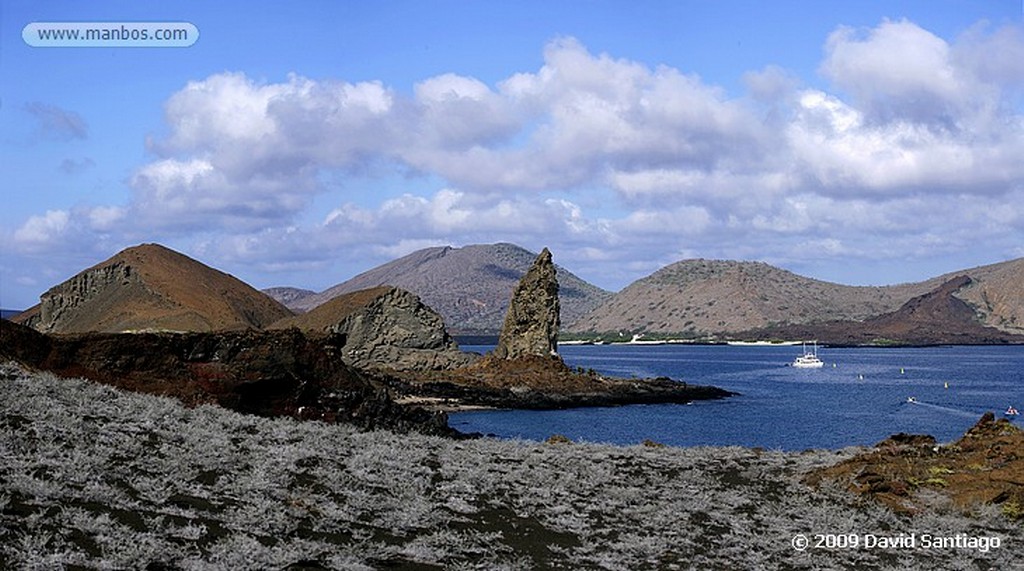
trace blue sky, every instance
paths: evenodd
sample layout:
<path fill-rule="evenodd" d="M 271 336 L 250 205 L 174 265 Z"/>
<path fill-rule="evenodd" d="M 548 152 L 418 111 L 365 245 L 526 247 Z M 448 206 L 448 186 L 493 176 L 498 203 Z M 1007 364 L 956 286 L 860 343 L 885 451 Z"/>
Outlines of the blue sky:
<path fill-rule="evenodd" d="M 760 260 L 809 276 L 847 284 L 891 284 L 1024 256 L 1024 36 L 1021 1 L 830 2 L 357 2 L 7 2 L 0 4 L 0 174 L 5 202 L 0 214 L 0 308 L 27 308 L 45 289 L 133 244 L 158 241 L 260 287 L 291 285 L 320 290 L 419 247 L 512 241 L 532 250 L 550 246 L 558 262 L 588 280 L 613 291 L 677 259 L 694 257 Z M 21 40 L 29 22 L 97 22 L 192 22 L 200 39 L 187 48 L 38 48 Z"/>

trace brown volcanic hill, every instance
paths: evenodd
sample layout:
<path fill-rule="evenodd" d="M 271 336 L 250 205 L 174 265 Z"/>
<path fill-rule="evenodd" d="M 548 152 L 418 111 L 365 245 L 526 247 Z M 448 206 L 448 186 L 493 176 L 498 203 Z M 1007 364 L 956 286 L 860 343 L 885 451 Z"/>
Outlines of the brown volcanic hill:
<path fill-rule="evenodd" d="M 708 260 L 684 260 L 668 266 L 630 285 L 601 306 L 579 320 L 569 329 L 574 332 L 597 332 L 620 331 L 665 333 L 730 334 L 780 325 L 822 323 L 837 321 L 860 321 L 895 312 L 912 298 L 927 294 L 959 275 L 967 275 L 971 282 L 954 293 L 976 313 L 982 324 L 1012 334 L 1024 334 L 1024 262 L 1024 258 L 947 274 L 921 282 L 886 286 L 849 286 L 810 279 L 763 263 Z"/>
<path fill-rule="evenodd" d="M 40 331 L 58 333 L 117 332 L 138 330 L 208 331 L 230 329 L 260 328 L 290 315 L 290 311 L 278 302 L 234 277 L 209 267 L 191 258 L 157 244 L 144 244 L 123 250 L 111 258 L 80 273 L 43 293 L 40 304 L 16 317 L 15 321 L 29 325 Z"/>
<path fill-rule="evenodd" d="M 304 312 L 339 295 L 382 285 L 396 286 L 416 294 L 426 304 L 441 314 L 452 333 L 496 333 L 500 331 L 513 289 L 538 255 L 513 244 L 499 243 L 488 245 L 472 245 L 459 248 L 441 247 L 423 249 L 368 271 L 318 294 L 303 298 L 291 307 Z M 608 292 L 584 281 L 558 265 L 562 323 L 570 323 L 611 296 Z"/>
<path fill-rule="evenodd" d="M 269 328 L 280 329 L 295 327 L 304 331 L 322 333 L 328 332 L 330 328 L 359 310 L 365 308 L 368 304 L 394 288 L 387 286 L 376 287 L 340 295 L 310 311 L 290 316 L 272 324 Z"/>
<path fill-rule="evenodd" d="M 931 289 L 926 283 L 884 287 L 846 286 L 807 278 L 763 263 L 694 259 L 677 262 L 631 284 L 602 305 L 576 322 L 570 329 L 575 332 L 640 331 L 647 332 L 704 334 L 743 331 L 780 323 L 800 323 L 846 319 L 856 320 L 895 310 L 909 298 Z"/>
<path fill-rule="evenodd" d="M 957 296 L 972 306 L 984 324 L 1010 333 L 1024 334 L 1024 257 L 1014 260 L 978 267 L 945 275 L 940 279 L 948 279 L 955 275 L 967 275 L 973 282 L 958 292 Z"/>
<path fill-rule="evenodd" d="M 821 323 L 781 325 L 739 334 L 742 339 L 816 339 L 821 342 L 836 345 L 893 344 L 927 345 L 944 344 L 989 344 L 1024 343 L 1024 335 L 1010 333 L 984 324 L 979 319 L 977 312 L 956 294 L 974 285 L 974 281 L 965 274 L 948 280 L 932 291 L 910 299 L 897 310 L 860 321 L 836 321 Z"/>

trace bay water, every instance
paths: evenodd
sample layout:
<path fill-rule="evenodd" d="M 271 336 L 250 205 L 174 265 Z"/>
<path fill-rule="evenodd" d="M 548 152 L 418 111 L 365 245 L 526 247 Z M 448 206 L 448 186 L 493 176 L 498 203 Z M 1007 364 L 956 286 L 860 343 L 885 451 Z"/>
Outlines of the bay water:
<path fill-rule="evenodd" d="M 578 441 L 631 445 L 647 439 L 674 446 L 731 445 L 786 450 L 872 445 L 894 433 L 930 434 L 942 443 L 957 439 L 988 410 L 1000 417 L 1008 406 L 1024 409 L 1024 346 L 947 346 L 920 348 L 819 348 L 818 355 L 826 364 L 820 369 L 798 369 L 789 365 L 802 351 L 801 346 L 665 345 L 615 345 L 560 345 L 560 353 L 568 365 L 623 378 L 666 376 L 694 384 L 714 385 L 740 394 L 726 399 L 679 405 L 641 405 L 544 411 L 508 410 L 470 411 L 450 414 L 450 426 L 466 433 L 477 432 L 507 438 L 542 440 L 557 433 Z M 493 347 L 475 346 L 465 350 L 485 352 Z M 1024 425 L 1018 416 L 1012 421 L 1019 426 Z"/>

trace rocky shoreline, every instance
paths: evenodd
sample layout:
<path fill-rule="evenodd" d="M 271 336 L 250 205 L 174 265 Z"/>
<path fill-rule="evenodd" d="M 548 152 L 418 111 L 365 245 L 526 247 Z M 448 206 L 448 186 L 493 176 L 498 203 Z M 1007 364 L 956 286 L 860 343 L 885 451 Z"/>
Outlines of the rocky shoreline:
<path fill-rule="evenodd" d="M 598 407 L 640 404 L 685 404 L 693 401 L 726 398 L 736 394 L 716 387 L 692 384 L 665 377 L 637 379 L 624 379 L 604 376 L 592 371 L 572 369 L 557 357 L 524 356 L 514 359 L 501 359 L 488 354 L 473 365 L 449 371 L 406 372 L 376 373 L 381 381 L 387 384 L 399 400 L 419 403 L 431 410 L 453 411 L 482 408 L 546 410 L 585 407 Z"/>
<path fill-rule="evenodd" d="M 398 402 L 404 402 L 430 410 L 449 412 L 485 409 L 504 409 L 549 410 L 591 407 L 606 407 L 645 404 L 687 404 L 694 401 L 726 398 L 736 394 L 725 390 L 710 386 L 691 385 L 665 377 L 660 378 L 628 380 L 616 379 L 599 382 L 589 391 L 554 392 L 537 390 L 526 387 L 489 388 L 481 386 L 469 386 L 446 381 L 419 383 L 410 383 L 395 379 L 391 379 L 391 386 L 396 392 Z"/>

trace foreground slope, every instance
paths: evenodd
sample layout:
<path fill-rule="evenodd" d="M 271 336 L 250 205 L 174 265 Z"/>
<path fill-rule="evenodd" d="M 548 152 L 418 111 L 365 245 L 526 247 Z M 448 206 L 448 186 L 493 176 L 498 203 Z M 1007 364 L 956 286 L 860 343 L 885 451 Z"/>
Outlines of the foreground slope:
<path fill-rule="evenodd" d="M 808 487 L 800 481 L 812 471 L 852 457 L 852 452 L 811 451 L 795 453 L 734 448 L 617 447 L 592 444 L 550 444 L 483 439 L 467 441 L 381 431 L 361 432 L 350 426 L 246 416 L 214 407 L 185 408 L 171 399 L 127 393 L 79 380 L 63 380 L 0 368 L 0 482 L 0 569 L 98 568 L 103 569 L 982 569 L 1014 569 L 1022 553 L 1024 528 L 990 509 L 970 518 L 952 510 L 929 511 L 917 516 L 899 515 L 872 502 L 860 502 L 838 486 Z M 992 549 L 793 549 L 794 536 L 818 533 L 970 535 L 1000 537 L 1002 547 Z"/>
<path fill-rule="evenodd" d="M 144 244 L 123 250 L 109 259 L 83 271 L 44 293 L 40 304 L 13 319 L 44 332 L 60 333 L 115 332 L 138 330 L 210 331 L 228 329 L 260 328 L 290 315 L 290 311 L 278 302 L 234 277 L 158 244 Z"/>
<path fill-rule="evenodd" d="M 423 249 L 368 271 L 315 295 L 303 297 L 290 303 L 290 307 L 298 311 L 307 311 L 339 295 L 382 285 L 396 286 L 416 294 L 424 303 L 440 313 L 453 333 L 497 333 L 501 328 L 512 290 L 537 255 L 513 244 L 500 243 L 487 245 L 472 245 L 459 248 L 441 247 Z M 611 294 L 582 280 L 563 268 L 558 266 L 563 322 L 570 323 L 608 298 Z"/>

